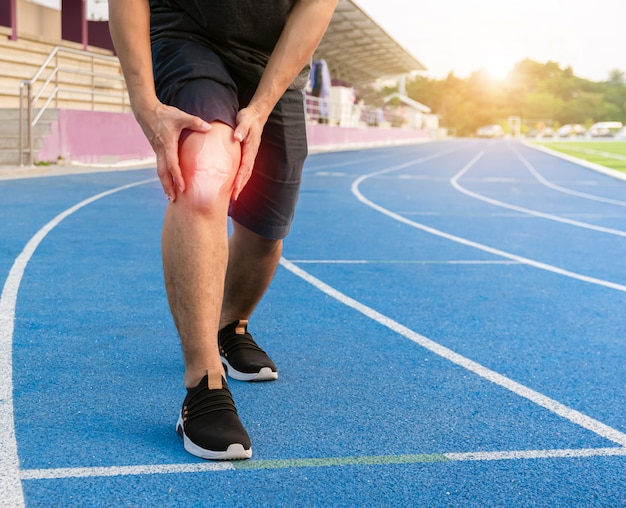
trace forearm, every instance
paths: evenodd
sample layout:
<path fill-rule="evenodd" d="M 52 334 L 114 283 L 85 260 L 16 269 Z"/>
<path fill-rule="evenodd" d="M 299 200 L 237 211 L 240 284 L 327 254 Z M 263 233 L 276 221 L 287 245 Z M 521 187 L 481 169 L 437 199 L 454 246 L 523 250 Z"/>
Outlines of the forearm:
<path fill-rule="evenodd" d="M 251 101 L 250 106 L 256 109 L 265 116 L 269 116 L 276 103 L 310 59 L 322 38 L 330 22 L 332 15 L 337 4 L 337 0 L 300 0 L 294 6 L 258 86 L 255 94 Z"/>
<path fill-rule="evenodd" d="M 132 107 L 138 119 L 146 111 L 152 111 L 159 104 L 155 93 L 150 42 L 150 14 L 148 0 L 109 0 L 109 25 L 112 39 L 121 64 L 127 86 Z"/>
<path fill-rule="evenodd" d="M 181 133 L 186 129 L 202 132 L 208 132 L 211 126 L 200 118 L 187 114 L 173 107 L 162 104 L 156 96 L 155 90 L 150 41 L 150 12 L 148 0 L 109 0 L 109 22 L 112 39 L 123 70 L 134 114 L 155 152 L 157 159 L 157 171 L 167 198 L 174 201 L 179 192 L 184 192 L 186 185 L 180 169 L 178 157 L 178 146 Z"/>

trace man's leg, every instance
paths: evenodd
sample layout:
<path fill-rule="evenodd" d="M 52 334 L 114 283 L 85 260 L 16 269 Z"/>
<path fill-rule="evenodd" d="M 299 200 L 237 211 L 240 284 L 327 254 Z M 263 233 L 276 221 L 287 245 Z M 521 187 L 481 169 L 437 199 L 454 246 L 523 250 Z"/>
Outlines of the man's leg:
<path fill-rule="evenodd" d="M 291 90 L 286 92 L 265 125 L 262 141 L 255 162 L 255 168 L 250 180 L 237 201 L 231 204 L 230 212 L 234 227 L 229 243 L 229 259 L 220 324 L 219 343 L 229 376 L 246 381 L 263 381 L 277 378 L 276 366 L 264 351 L 260 349 L 246 329 L 247 321 L 267 289 L 274 275 L 282 253 L 282 239 L 288 235 L 298 196 L 302 167 L 307 154 L 306 127 L 304 117 L 304 97 L 300 90 Z"/>
<path fill-rule="evenodd" d="M 229 254 L 223 302 L 219 329 L 238 320 L 248 320 L 257 305 L 267 290 L 275 274 L 282 252 L 282 240 L 274 240 L 261 237 L 233 220 L 233 231 L 229 240 Z"/>
<path fill-rule="evenodd" d="M 224 288 L 224 282 L 228 256 L 227 233 L 227 213 L 234 176 L 239 164 L 240 152 L 239 144 L 234 141 L 231 127 L 216 121 L 209 133 L 190 133 L 181 144 L 180 153 L 181 170 L 187 187 L 167 209 L 163 226 L 162 247 L 165 284 L 172 314 L 181 339 L 185 364 L 185 385 L 189 388 L 197 385 L 208 370 L 223 371 L 216 340 Z"/>
<path fill-rule="evenodd" d="M 185 364 L 184 382 L 187 392 L 176 427 L 188 452 L 201 458 L 229 460 L 250 458 L 251 454 L 250 439 L 239 419 L 232 396 L 225 381 L 217 343 L 217 335 L 228 256 L 227 231 L 227 214 L 234 178 L 240 161 L 240 145 L 233 140 L 233 128 L 215 121 L 208 133 L 190 133 L 180 144 L 179 157 L 186 188 L 167 209 L 163 228 L 162 247 L 165 282 L 171 311 L 181 339 Z"/>
<path fill-rule="evenodd" d="M 248 320 L 269 286 L 276 270 L 282 251 L 282 240 L 267 239 L 256 234 L 233 220 L 233 231 L 229 240 L 229 256 L 218 341 L 221 356 L 230 377 L 243 381 L 267 381 L 277 379 L 278 375 L 275 364 L 259 346 L 247 330 Z"/>

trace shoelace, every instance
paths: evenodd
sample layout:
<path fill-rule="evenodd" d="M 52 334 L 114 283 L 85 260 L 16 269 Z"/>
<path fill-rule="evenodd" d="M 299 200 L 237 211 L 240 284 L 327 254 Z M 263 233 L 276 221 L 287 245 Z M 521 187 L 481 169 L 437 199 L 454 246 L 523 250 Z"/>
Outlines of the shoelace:
<path fill-rule="evenodd" d="M 229 333 L 226 337 L 220 337 L 219 343 L 222 354 L 227 357 L 240 350 L 244 349 L 264 352 L 256 343 L 250 334 L 247 332 L 244 334 Z"/>
<path fill-rule="evenodd" d="M 228 410 L 237 413 L 230 391 L 226 388 L 211 390 L 207 388 L 203 388 L 189 398 L 184 407 L 183 415 L 185 422 L 214 412 Z"/>

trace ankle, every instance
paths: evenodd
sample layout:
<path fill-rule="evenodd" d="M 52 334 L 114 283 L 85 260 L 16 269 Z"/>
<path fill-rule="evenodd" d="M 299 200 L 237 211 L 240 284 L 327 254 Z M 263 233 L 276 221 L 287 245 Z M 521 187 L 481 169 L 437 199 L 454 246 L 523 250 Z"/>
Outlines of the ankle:
<path fill-rule="evenodd" d="M 225 318 L 221 318 L 219 323 L 218 330 L 219 331 L 221 331 L 228 326 L 233 324 L 234 323 L 241 323 L 244 325 L 242 326 L 247 326 L 248 322 L 248 318 L 247 317 L 241 318 L 234 318 L 229 317 Z"/>
<path fill-rule="evenodd" d="M 218 367 L 199 369 L 193 369 L 187 368 L 184 375 L 184 386 L 188 389 L 197 387 L 204 377 L 208 375 L 209 388 L 212 389 L 221 387 L 221 380 L 226 377 L 223 366 L 220 361 L 220 363 Z"/>

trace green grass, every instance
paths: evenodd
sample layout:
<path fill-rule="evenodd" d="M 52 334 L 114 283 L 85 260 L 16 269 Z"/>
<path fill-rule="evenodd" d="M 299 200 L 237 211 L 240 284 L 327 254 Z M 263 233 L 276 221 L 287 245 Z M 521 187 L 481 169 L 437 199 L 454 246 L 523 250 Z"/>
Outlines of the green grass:
<path fill-rule="evenodd" d="M 537 142 L 537 144 L 553 150 L 561 152 L 571 156 L 591 162 L 626 173 L 626 141 L 563 141 L 561 142 Z"/>

